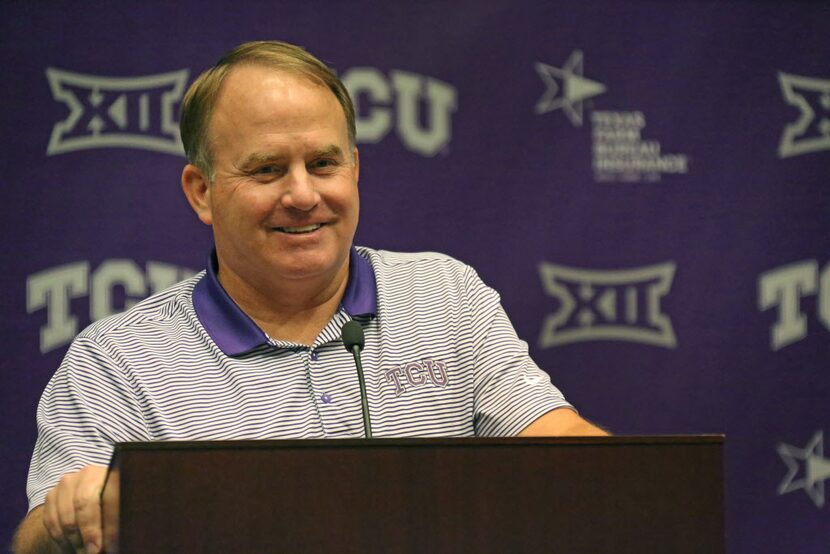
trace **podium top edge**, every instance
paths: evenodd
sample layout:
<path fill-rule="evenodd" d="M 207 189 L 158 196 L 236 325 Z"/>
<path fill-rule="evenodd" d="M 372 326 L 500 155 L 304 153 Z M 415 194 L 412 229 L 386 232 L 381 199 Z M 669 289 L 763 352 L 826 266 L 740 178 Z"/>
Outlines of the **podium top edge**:
<path fill-rule="evenodd" d="M 460 438 L 387 438 L 365 439 L 314 439 L 175 441 L 128 442 L 116 443 L 115 453 L 138 450 L 247 449 L 291 448 L 329 449 L 334 448 L 411 447 L 504 447 L 556 445 L 583 446 L 626 446 L 649 445 L 653 446 L 696 445 L 724 445 L 725 435 L 716 434 L 705 435 L 674 435 L 587 437 L 521 437 L 499 438 L 466 437 Z"/>

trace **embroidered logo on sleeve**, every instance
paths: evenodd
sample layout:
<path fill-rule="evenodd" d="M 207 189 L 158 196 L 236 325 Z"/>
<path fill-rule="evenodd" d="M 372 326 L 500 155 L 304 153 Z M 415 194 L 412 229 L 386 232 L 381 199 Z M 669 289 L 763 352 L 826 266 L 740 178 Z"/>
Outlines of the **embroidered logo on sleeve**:
<path fill-rule="evenodd" d="M 410 362 L 392 367 L 384 371 L 385 383 L 394 386 L 394 393 L 397 398 L 409 390 L 429 385 L 443 388 L 447 387 L 449 380 L 446 363 L 439 360 L 426 359 L 418 361 Z"/>

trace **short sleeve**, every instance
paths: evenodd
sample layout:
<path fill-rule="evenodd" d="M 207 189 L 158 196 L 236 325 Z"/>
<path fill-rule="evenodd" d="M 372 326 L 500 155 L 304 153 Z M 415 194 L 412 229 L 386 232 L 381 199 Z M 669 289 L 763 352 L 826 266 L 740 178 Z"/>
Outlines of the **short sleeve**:
<path fill-rule="evenodd" d="M 464 281 L 472 314 L 473 348 L 475 363 L 474 409 L 475 413 L 474 425 L 476 436 L 515 436 L 535 420 L 553 409 L 564 407 L 572 408 L 563 395 L 551 382 L 549 375 L 540 369 L 530 357 L 527 343 L 519 339 L 501 304 L 498 293 L 484 284 L 470 267 Z"/>
<path fill-rule="evenodd" d="M 27 488 L 30 510 L 43 503 L 47 492 L 57 484 L 62 475 L 90 464 L 108 466 L 116 442 L 141 441 L 150 439 L 149 434 L 123 366 L 93 340 L 79 337 L 73 343 L 59 368 L 48 384 L 39 402 L 37 413 L 38 435 L 28 475 Z"/>

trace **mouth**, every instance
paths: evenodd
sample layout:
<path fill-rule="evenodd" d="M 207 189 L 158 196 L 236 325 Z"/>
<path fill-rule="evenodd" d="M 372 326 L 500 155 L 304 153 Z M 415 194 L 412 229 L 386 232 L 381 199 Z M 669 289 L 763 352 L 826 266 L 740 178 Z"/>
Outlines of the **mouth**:
<path fill-rule="evenodd" d="M 302 226 L 284 227 L 275 227 L 274 230 L 284 233 L 291 234 L 304 234 L 311 233 L 321 228 L 324 224 L 319 223 Z"/>

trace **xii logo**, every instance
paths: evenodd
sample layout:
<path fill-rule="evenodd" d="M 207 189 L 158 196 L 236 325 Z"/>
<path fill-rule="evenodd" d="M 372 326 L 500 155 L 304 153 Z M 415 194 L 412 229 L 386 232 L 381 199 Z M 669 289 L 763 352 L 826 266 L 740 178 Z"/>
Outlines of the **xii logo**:
<path fill-rule="evenodd" d="M 65 104 L 70 110 L 66 119 L 55 124 L 47 149 L 47 155 L 53 155 L 80 150 L 107 147 L 122 147 L 142 149 L 179 155 L 183 153 L 174 106 L 181 100 L 189 73 L 186 69 L 168 73 L 136 77 L 120 78 L 81 74 L 54 68 L 47 68 L 46 73 L 54 99 Z"/>
<path fill-rule="evenodd" d="M 780 158 L 784 158 L 824 150 L 830 150 L 830 80 L 779 73 L 779 82 L 783 96 L 787 103 L 798 108 L 801 116 L 795 121 L 786 126 L 780 140 L 778 154 Z"/>
<path fill-rule="evenodd" d="M 539 265 L 540 276 L 546 292 L 560 301 L 559 311 L 545 318 L 539 340 L 539 347 L 546 348 L 577 342 L 596 340 L 614 340 L 629 341 L 675 349 L 677 343 L 670 317 L 661 312 L 661 299 L 670 291 L 676 267 L 673 262 L 626 270 L 594 270 L 574 268 L 544 262 Z"/>

